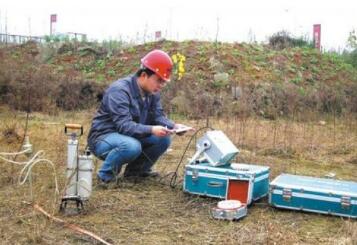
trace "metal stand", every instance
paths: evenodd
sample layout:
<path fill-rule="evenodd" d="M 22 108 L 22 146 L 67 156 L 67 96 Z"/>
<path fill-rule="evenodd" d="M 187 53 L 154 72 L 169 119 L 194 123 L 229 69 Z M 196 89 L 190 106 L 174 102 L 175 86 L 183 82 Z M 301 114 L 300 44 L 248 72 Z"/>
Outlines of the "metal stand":
<path fill-rule="evenodd" d="M 78 189 L 77 185 L 78 181 L 78 170 L 79 166 L 78 157 L 78 146 L 77 146 L 75 155 L 74 153 L 75 159 L 75 165 L 70 164 L 71 160 L 68 160 L 67 171 L 69 171 L 73 170 L 74 172 L 70 174 L 70 178 L 72 178 L 73 173 L 75 173 L 76 178 L 75 181 L 75 188 L 76 188 L 74 192 L 70 191 L 70 193 L 66 193 L 62 198 L 59 211 L 63 213 L 65 213 L 67 206 L 68 203 L 71 202 L 76 204 L 76 207 L 77 213 L 81 213 L 83 209 L 83 202 L 81 198 L 78 194 Z M 76 139 L 76 144 L 78 144 L 77 139 L 78 138 L 83 135 L 83 126 L 78 124 L 66 124 L 64 130 L 65 134 L 70 137 L 71 137 L 74 142 Z M 78 136 L 77 132 L 71 132 L 73 133 L 68 132 L 68 129 L 77 130 L 81 129 L 80 130 L 80 134 Z M 70 154 L 70 150 L 68 148 L 68 155 Z"/>
<path fill-rule="evenodd" d="M 84 208 L 83 201 L 78 196 L 74 196 L 72 197 L 63 197 L 60 206 L 60 212 L 64 212 L 65 211 L 67 207 L 67 203 L 70 202 L 74 202 L 76 203 L 76 207 L 79 214 Z"/>

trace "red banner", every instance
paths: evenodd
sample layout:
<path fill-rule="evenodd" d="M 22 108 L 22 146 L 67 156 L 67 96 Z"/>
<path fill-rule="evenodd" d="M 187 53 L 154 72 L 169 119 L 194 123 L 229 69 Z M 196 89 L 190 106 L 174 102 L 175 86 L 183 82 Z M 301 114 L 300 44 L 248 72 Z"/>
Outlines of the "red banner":
<path fill-rule="evenodd" d="M 160 39 L 161 37 L 161 31 L 156 31 L 155 34 L 155 39 Z"/>
<path fill-rule="evenodd" d="M 57 15 L 55 14 L 51 14 L 50 17 L 50 21 L 51 23 L 56 22 L 57 22 Z"/>
<path fill-rule="evenodd" d="M 315 48 L 321 50 L 321 24 L 317 24 L 313 25 L 313 39 Z"/>

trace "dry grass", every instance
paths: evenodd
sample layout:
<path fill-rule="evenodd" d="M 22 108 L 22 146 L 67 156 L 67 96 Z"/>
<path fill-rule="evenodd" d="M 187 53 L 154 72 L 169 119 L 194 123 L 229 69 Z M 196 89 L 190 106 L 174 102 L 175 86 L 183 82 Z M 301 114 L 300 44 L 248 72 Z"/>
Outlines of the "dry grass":
<path fill-rule="evenodd" d="M 34 185 L 34 200 L 48 211 L 59 217 L 96 233 L 106 240 L 115 244 L 308 244 L 357 244 L 357 226 L 354 220 L 322 215 L 277 210 L 268 206 L 266 200 L 256 203 L 249 208 L 247 217 L 238 222 L 217 221 L 211 218 L 208 210 L 218 202 L 214 199 L 194 196 L 183 193 L 180 185 L 173 190 L 168 186 L 169 178 L 162 181 L 148 180 L 136 182 L 121 179 L 117 184 L 110 185 L 108 189 L 94 188 L 90 201 L 86 205 L 86 213 L 75 216 L 64 216 L 58 212 L 59 200 L 53 200 L 54 183 L 48 166 L 36 166 L 33 171 Z M 225 131 L 242 151 L 235 161 L 263 164 L 271 167 L 271 179 L 282 172 L 321 176 L 334 171 L 339 179 L 357 180 L 357 120 L 339 120 L 335 125 L 329 121 L 325 126 L 314 122 L 308 123 L 300 123 L 280 120 L 274 121 L 267 121 L 255 119 L 237 120 L 229 119 L 212 121 L 212 127 Z M 87 237 L 78 235 L 51 222 L 35 211 L 26 203 L 31 201 L 29 194 L 29 185 L 19 186 L 11 180 L 17 178 L 20 168 L 0 161 L 0 236 L 2 244 L 96 244 Z M 66 157 L 66 138 L 63 132 L 63 124 L 71 122 L 82 123 L 87 131 L 94 111 L 90 112 L 62 113 L 58 116 L 48 116 L 40 114 L 32 114 L 29 126 L 30 139 L 36 150 L 45 150 L 47 158 L 56 163 L 61 186 L 63 189 Z M 161 173 L 168 173 L 174 170 L 189 139 L 189 135 L 173 139 L 172 151 L 163 156 L 156 166 Z M 0 122 L 0 134 L 13 128 L 14 135 L 23 133 L 24 115 L 11 114 L 5 109 L 1 107 Z M 0 141 L 0 152 L 9 152 L 17 150 L 21 140 L 16 137 L 10 142 L 1 134 Z M 185 122 L 198 128 L 204 125 L 204 121 L 191 121 Z M 179 171 L 179 180 L 182 179 L 183 165 Z M 191 147 L 187 157 L 192 155 L 195 148 Z M 82 147 L 86 142 L 85 137 L 81 138 Z M 100 162 L 96 161 L 96 167 L 100 166 Z"/>

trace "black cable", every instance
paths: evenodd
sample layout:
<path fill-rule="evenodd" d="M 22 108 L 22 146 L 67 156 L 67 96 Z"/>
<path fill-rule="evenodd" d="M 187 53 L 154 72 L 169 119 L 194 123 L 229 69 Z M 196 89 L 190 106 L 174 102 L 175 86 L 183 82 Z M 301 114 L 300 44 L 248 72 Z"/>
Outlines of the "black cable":
<path fill-rule="evenodd" d="M 20 146 L 18 150 L 18 152 L 20 152 L 22 148 L 25 138 L 27 134 L 28 129 L 29 115 L 29 110 L 27 110 L 26 115 L 25 127 L 24 132 Z M 18 155 L 15 155 L 13 159 L 13 161 L 16 161 L 16 159 Z"/>
<path fill-rule="evenodd" d="M 32 94 L 29 87 L 29 81 L 31 81 L 32 77 L 30 72 L 30 76 L 28 80 L 26 80 L 26 86 L 27 96 L 27 100 L 26 117 L 25 128 L 22 140 L 18 150 L 19 153 L 21 150 L 27 134 L 28 128 L 29 116 L 31 109 L 31 94 Z M 18 155 L 15 155 L 13 159 L 15 162 Z"/>
<path fill-rule="evenodd" d="M 17 151 L 18 152 L 20 152 L 22 148 L 25 138 L 27 134 L 28 128 L 29 115 L 29 111 L 27 110 L 26 120 L 25 124 L 25 128 L 22 140 L 20 145 Z M 11 168 L 11 182 L 13 185 L 14 181 L 14 178 L 12 177 L 14 174 L 14 166 L 12 163 Z M 19 157 L 19 154 L 17 154 L 13 157 L 12 161 L 16 161 L 18 155 Z"/>
<path fill-rule="evenodd" d="M 194 138 L 198 133 L 199 132 L 205 129 L 215 130 L 212 127 L 206 126 L 198 129 L 191 137 L 188 143 L 185 148 L 180 160 L 174 172 L 168 174 L 162 178 L 160 180 L 167 177 L 171 174 L 173 174 L 170 180 L 170 186 L 171 188 L 175 188 L 177 185 L 176 180 L 177 182 L 177 173 L 179 168 L 182 163 L 186 153 L 191 143 Z"/>

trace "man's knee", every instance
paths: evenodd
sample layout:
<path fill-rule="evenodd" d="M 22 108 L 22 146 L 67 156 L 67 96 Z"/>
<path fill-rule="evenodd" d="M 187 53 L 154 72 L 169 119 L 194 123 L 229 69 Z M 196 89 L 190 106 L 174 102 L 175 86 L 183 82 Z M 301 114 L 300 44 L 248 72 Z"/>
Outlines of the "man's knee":
<path fill-rule="evenodd" d="M 140 142 L 134 138 L 130 138 L 132 139 L 126 141 L 123 147 L 124 148 L 120 147 L 121 149 L 119 150 L 124 151 L 125 151 L 130 158 L 134 159 L 140 155 L 142 151 L 142 146 Z"/>
<path fill-rule="evenodd" d="M 169 149 L 169 147 L 171 143 L 171 137 L 169 136 L 165 136 L 167 137 L 161 137 L 159 141 L 159 143 L 162 147 L 162 148 L 166 150 L 168 147 Z"/>
<path fill-rule="evenodd" d="M 98 156 L 97 157 L 105 161 L 109 154 L 113 157 L 116 158 L 122 158 L 126 161 L 130 161 L 136 158 L 140 155 L 142 151 L 142 147 L 140 142 L 136 139 L 131 137 L 127 137 L 123 140 L 116 142 L 112 142 L 113 148 L 108 150 L 106 153 Z"/>

